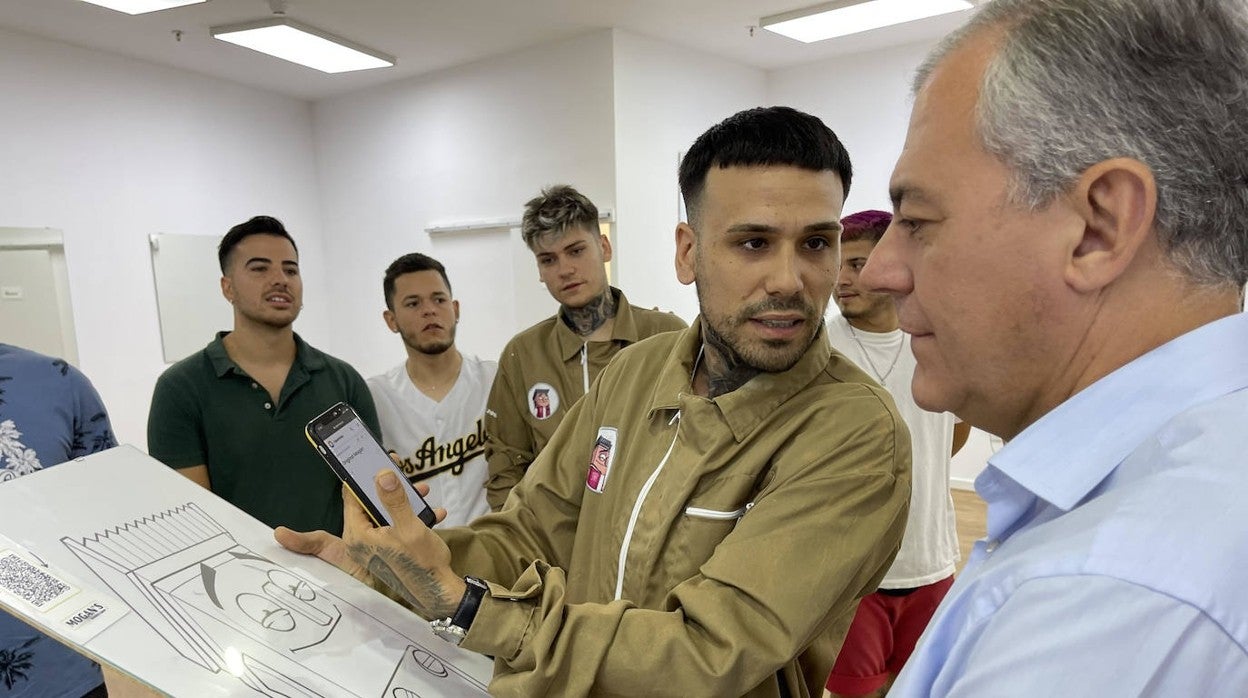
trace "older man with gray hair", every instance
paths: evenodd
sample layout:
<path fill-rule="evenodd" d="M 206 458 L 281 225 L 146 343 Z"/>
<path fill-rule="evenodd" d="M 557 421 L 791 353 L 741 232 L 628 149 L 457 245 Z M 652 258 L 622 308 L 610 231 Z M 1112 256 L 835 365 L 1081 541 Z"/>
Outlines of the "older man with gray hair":
<path fill-rule="evenodd" d="M 1241 311 L 1241 289 L 1248 276 L 1248 6 L 1241 0 L 995 0 L 940 46 L 919 73 L 909 133 L 890 185 L 896 217 L 861 274 L 864 286 L 893 294 L 917 359 L 913 396 L 926 410 L 947 410 L 1008 441 L 975 484 L 988 503 L 988 532 L 934 618 L 891 696 L 1034 696 L 1248 696 L 1248 483 L 1248 318 Z"/>

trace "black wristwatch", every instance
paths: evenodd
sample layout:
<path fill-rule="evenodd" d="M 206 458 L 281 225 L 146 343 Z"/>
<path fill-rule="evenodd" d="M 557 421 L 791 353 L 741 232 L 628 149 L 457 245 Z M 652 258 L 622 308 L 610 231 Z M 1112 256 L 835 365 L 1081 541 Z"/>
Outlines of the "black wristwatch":
<path fill-rule="evenodd" d="M 488 593 L 488 586 L 483 580 L 470 576 L 465 576 L 466 589 L 463 597 L 455 613 L 452 617 L 432 621 L 430 626 L 434 634 L 438 637 L 457 646 L 462 643 L 468 632 L 480 606 L 482 598 Z"/>

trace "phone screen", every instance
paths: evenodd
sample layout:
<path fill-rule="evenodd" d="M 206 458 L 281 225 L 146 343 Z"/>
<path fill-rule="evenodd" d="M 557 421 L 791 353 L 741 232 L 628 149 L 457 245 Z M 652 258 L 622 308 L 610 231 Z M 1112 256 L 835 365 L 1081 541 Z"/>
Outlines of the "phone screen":
<path fill-rule="evenodd" d="M 337 473 L 352 489 L 379 525 L 389 525 L 390 521 L 376 491 L 374 477 L 381 469 L 393 470 L 399 478 L 413 511 L 430 527 L 434 521 L 434 515 L 428 505 L 410 485 L 405 475 L 401 472 L 354 411 L 344 404 L 336 406 L 308 425 L 318 449 L 328 448 L 330 454 L 344 472 Z"/>

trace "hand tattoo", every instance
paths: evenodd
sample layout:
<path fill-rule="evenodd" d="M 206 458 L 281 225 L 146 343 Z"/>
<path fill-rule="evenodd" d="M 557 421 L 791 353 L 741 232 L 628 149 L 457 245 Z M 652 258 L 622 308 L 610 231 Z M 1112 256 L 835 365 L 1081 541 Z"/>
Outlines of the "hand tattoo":
<path fill-rule="evenodd" d="M 703 320 L 702 327 L 704 341 L 709 397 L 713 398 L 736 390 L 762 371 L 748 364 L 709 323 Z"/>
<path fill-rule="evenodd" d="M 444 589 L 431 570 L 417 563 L 408 555 L 388 549 L 356 543 L 349 546 L 348 550 L 351 557 L 360 564 L 366 566 L 370 574 L 403 597 L 417 613 L 428 620 L 452 617 L 457 609 L 458 601 L 448 599 Z"/>
<path fill-rule="evenodd" d="M 588 336 L 616 315 L 618 302 L 609 286 L 602 294 L 585 306 L 578 308 L 571 308 L 561 305 L 561 317 L 567 326 L 580 336 Z"/>

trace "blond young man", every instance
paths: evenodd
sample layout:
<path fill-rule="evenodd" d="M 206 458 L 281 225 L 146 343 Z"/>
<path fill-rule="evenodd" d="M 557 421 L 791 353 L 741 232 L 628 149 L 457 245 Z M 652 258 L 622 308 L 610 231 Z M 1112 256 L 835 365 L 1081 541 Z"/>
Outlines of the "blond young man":
<path fill-rule="evenodd" d="M 552 437 L 568 410 L 586 393 L 602 369 L 621 349 L 655 334 L 686 328 L 685 323 L 673 314 L 630 305 L 622 291 L 609 285 L 604 264 L 612 259 L 611 243 L 599 230 L 599 212 L 591 201 L 568 185 L 551 186 L 526 204 L 521 230 L 526 243 L 534 253 L 541 281 L 560 306 L 559 313 L 517 334 L 502 351 L 486 414 L 486 452 L 490 474 L 486 485 L 489 504 L 495 512 L 503 506 L 511 490 Z"/>

